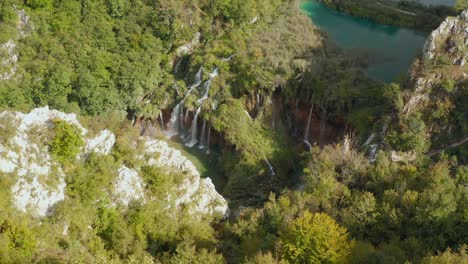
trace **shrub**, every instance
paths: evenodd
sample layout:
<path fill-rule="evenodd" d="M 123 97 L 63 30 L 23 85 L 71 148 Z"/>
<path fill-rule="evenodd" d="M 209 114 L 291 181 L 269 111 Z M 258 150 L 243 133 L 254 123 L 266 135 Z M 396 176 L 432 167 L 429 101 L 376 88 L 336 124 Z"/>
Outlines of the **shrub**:
<path fill-rule="evenodd" d="M 53 157 L 59 162 L 63 164 L 71 162 L 75 160 L 80 151 L 80 149 L 84 144 L 84 142 L 77 127 L 69 124 L 62 120 L 54 120 L 53 123 L 53 134 L 52 139 L 49 144 L 50 151 Z"/>

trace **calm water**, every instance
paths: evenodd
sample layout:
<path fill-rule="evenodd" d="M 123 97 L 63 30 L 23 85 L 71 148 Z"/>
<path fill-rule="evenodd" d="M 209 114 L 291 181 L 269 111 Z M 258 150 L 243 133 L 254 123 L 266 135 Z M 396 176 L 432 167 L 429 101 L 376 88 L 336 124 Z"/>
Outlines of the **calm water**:
<path fill-rule="evenodd" d="M 379 24 L 365 19 L 358 18 L 337 12 L 328 8 L 321 3 L 317 2 L 306 2 L 301 5 L 301 9 L 313 20 L 314 24 L 330 34 L 338 46 L 357 52 L 369 55 L 372 59 L 367 70 L 368 76 L 378 81 L 387 82 L 394 81 L 407 72 L 413 60 L 420 52 L 425 42 L 426 34 L 408 29 L 398 27 Z"/>

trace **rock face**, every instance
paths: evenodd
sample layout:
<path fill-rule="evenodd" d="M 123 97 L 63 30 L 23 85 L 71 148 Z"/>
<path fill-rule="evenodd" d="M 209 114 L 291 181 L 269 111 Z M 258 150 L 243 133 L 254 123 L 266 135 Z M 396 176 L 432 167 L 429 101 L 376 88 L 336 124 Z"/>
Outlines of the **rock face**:
<path fill-rule="evenodd" d="M 216 214 L 225 216 L 228 212 L 228 206 L 226 201 L 216 190 L 210 178 L 201 179 L 199 173 L 193 163 L 183 156 L 180 151 L 169 147 L 165 141 L 159 140 L 152 140 L 147 137 L 145 144 L 147 154 L 151 154 L 155 157 L 148 159 L 148 165 L 156 165 L 159 167 L 165 167 L 179 172 L 183 172 L 187 175 L 177 188 L 179 193 L 178 197 L 174 197 L 176 206 L 183 204 L 192 204 L 191 211 L 193 213 L 210 214 Z"/>
<path fill-rule="evenodd" d="M 5 43 L 0 44 L 0 54 L 2 53 L 6 55 L 0 58 L 0 81 L 10 80 L 16 73 L 17 69 L 18 56 L 16 52 L 16 45 L 15 40 L 11 39 Z M 18 21 L 16 29 L 20 38 L 27 36 L 33 28 L 33 24 L 31 22 L 24 9 L 22 10 L 16 10 L 18 18 Z"/>
<path fill-rule="evenodd" d="M 411 94 L 407 99 L 402 112 L 407 116 L 420 105 L 431 100 L 431 91 L 447 82 L 451 82 L 456 86 L 468 78 L 468 64 L 466 63 L 468 59 L 468 10 L 464 10 L 458 17 L 449 17 L 435 30 L 429 35 L 422 52 L 421 60 L 412 67 L 411 72 L 411 82 L 414 88 Z"/>
<path fill-rule="evenodd" d="M 107 130 L 102 131 L 93 137 L 87 137 L 88 132 L 79 122 L 75 114 L 67 114 L 45 107 L 35 109 L 28 114 L 24 114 L 16 112 L 0 112 L 0 131 L 10 131 L 0 136 L 0 173 L 7 174 L 11 175 L 15 181 L 11 189 L 12 203 L 19 210 L 37 216 L 44 216 L 51 212 L 55 204 L 66 198 L 66 190 L 65 174 L 61 168 L 60 164 L 51 158 L 44 136 L 52 125 L 51 121 L 59 119 L 77 127 L 80 132 L 85 144 L 78 158 L 83 157 L 93 152 L 99 155 L 107 155 L 111 153 L 115 140 L 115 135 Z M 142 138 L 147 148 L 142 155 L 144 164 L 167 168 L 176 172 L 183 172 L 184 178 L 176 188 L 177 197 L 167 197 L 175 202 L 176 206 L 184 205 L 189 207 L 192 213 L 225 215 L 228 209 L 227 203 L 222 196 L 217 193 L 210 179 L 201 179 L 196 167 L 177 150 L 169 147 L 164 141 Z M 115 204 L 127 206 L 131 201 L 145 202 L 145 184 L 138 172 L 138 168 L 129 168 L 122 165 L 116 176 L 113 190 L 106 190 L 112 197 Z"/>

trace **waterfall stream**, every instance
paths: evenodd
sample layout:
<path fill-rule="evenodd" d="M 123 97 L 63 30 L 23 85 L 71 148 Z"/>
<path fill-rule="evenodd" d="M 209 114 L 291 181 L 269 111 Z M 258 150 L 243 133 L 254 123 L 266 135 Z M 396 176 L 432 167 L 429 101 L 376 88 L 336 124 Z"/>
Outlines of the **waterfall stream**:
<path fill-rule="evenodd" d="M 304 143 L 310 148 L 312 147 L 310 142 L 309 141 L 309 136 L 311 120 L 313 112 L 313 105 L 312 105 L 309 112 L 306 128 L 304 136 Z"/>
<path fill-rule="evenodd" d="M 207 145 L 207 149 L 206 153 L 208 154 L 210 153 L 210 149 L 211 133 L 211 128 L 209 125 L 208 129 L 207 142 L 206 147 Z"/>
<path fill-rule="evenodd" d="M 265 158 L 265 162 L 267 165 L 269 169 L 270 175 L 272 177 L 276 175 L 276 174 L 273 167 L 267 158 Z"/>
<path fill-rule="evenodd" d="M 168 124 L 168 128 L 166 132 L 165 133 L 168 138 L 170 138 L 178 134 L 179 132 L 179 128 L 180 122 L 179 120 L 182 107 L 183 109 L 183 104 L 188 96 L 189 96 L 194 89 L 201 85 L 202 81 L 202 67 L 200 67 L 200 68 L 196 74 L 194 83 L 190 88 L 186 95 L 184 97 L 174 108 L 171 114 L 171 117 Z"/>
<path fill-rule="evenodd" d="M 198 129 L 197 125 L 198 116 L 201 110 L 202 105 L 205 100 L 208 99 L 209 92 L 211 85 L 212 82 L 215 77 L 218 76 L 218 69 L 217 66 L 209 76 L 209 79 L 205 82 L 204 86 L 205 90 L 203 96 L 199 99 L 197 101 L 200 105 L 197 109 L 194 117 L 192 121 L 191 130 L 191 134 L 190 141 L 186 144 L 188 147 L 192 147 L 198 143 L 197 135 L 197 131 Z"/>
<path fill-rule="evenodd" d="M 190 140 L 186 145 L 189 147 L 193 147 L 198 142 L 197 137 L 197 122 L 198 116 L 201 110 L 201 106 L 199 106 L 196 111 L 195 115 L 192 121 L 191 128 L 191 135 Z"/>
<path fill-rule="evenodd" d="M 164 130 L 164 121 L 162 111 L 160 111 L 160 116 L 159 114 L 161 125 L 161 129 Z"/>
<path fill-rule="evenodd" d="M 200 139 L 199 149 L 200 147 L 200 149 L 206 147 L 204 146 L 205 142 L 205 134 L 206 124 L 206 120 L 203 120 L 202 131 Z"/>

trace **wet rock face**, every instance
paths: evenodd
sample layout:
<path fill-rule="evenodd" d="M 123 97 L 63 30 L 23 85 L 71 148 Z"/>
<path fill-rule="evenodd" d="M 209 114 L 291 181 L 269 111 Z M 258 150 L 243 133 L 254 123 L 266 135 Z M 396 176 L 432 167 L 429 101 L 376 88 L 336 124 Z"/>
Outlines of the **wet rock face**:
<path fill-rule="evenodd" d="M 3 131 L 9 131 L 8 135 L 0 135 L 0 173 L 12 175 L 15 182 L 11 189 L 12 203 L 19 210 L 37 216 L 44 216 L 51 212 L 56 204 L 66 198 L 66 190 L 65 174 L 61 168 L 60 164 L 51 157 L 45 139 L 40 137 L 51 128 L 52 120 L 61 120 L 77 127 L 85 143 L 77 159 L 84 157 L 90 153 L 95 153 L 99 155 L 110 155 L 115 142 L 115 135 L 109 130 L 100 131 L 96 136 L 88 136 L 88 131 L 79 122 L 75 114 L 68 114 L 44 107 L 35 109 L 27 114 L 7 111 L 0 113 L 0 125 Z M 192 213 L 205 215 L 209 214 L 226 215 L 228 210 L 227 203 L 217 191 L 209 178 L 201 179 L 199 173 L 194 165 L 177 150 L 169 147 L 165 141 L 142 138 L 146 147 L 145 153 L 141 157 L 146 165 L 153 165 L 166 168 L 182 174 L 184 178 L 172 193 L 177 193 L 177 197 L 168 197 L 168 207 L 171 201 L 175 201 L 176 206 L 189 206 Z M 107 191 L 114 202 L 111 206 L 119 204 L 127 206 L 131 201 L 146 202 L 144 182 L 138 172 L 138 168 L 129 168 L 122 165 L 115 176 L 114 187 Z"/>

